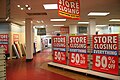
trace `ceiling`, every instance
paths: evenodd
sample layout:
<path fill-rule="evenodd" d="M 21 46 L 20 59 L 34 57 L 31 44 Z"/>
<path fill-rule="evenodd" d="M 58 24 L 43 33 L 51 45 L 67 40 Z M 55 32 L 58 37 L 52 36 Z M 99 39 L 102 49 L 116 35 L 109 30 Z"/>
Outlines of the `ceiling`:
<path fill-rule="evenodd" d="M 117 22 L 118 23 L 109 22 L 109 19 L 114 18 L 120 18 L 120 0 L 80 0 L 80 20 L 67 19 L 67 21 L 65 22 L 50 22 L 50 19 L 53 18 L 63 18 L 60 16 L 58 16 L 58 14 L 57 10 L 45 10 L 43 6 L 43 4 L 55 4 L 59 1 L 57 0 L 11 0 L 11 10 L 10 21 L 23 25 L 26 23 L 22 22 L 26 19 L 24 18 L 32 18 L 34 26 L 35 25 L 47 25 L 48 27 L 52 27 L 53 24 L 65 24 L 63 25 L 68 26 L 72 24 L 77 24 L 78 21 L 89 21 L 90 18 L 95 18 L 96 20 L 96 24 L 105 24 L 103 25 L 108 24 L 120 24 L 120 21 L 119 23 Z M 92 11 L 105 12 L 109 12 L 111 13 L 107 16 L 103 17 L 88 17 L 87 14 Z M 20 5 L 25 5 L 27 4 L 31 6 L 32 10 L 21 10 L 17 7 L 18 3 Z M 41 15 L 31 16 L 26 13 L 42 13 L 44 12 L 48 14 L 46 15 Z M 39 23 L 35 22 L 38 20 L 42 20 L 45 22 L 43 23 Z"/>

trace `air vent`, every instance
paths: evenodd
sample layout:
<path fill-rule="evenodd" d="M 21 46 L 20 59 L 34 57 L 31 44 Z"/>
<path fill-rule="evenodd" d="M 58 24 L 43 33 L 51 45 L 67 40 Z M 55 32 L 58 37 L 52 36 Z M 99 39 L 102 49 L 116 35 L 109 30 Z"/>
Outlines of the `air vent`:
<path fill-rule="evenodd" d="M 36 16 L 39 15 L 37 16 L 42 15 L 47 15 L 47 13 L 45 12 L 41 12 L 43 13 L 26 13 L 30 16 Z"/>

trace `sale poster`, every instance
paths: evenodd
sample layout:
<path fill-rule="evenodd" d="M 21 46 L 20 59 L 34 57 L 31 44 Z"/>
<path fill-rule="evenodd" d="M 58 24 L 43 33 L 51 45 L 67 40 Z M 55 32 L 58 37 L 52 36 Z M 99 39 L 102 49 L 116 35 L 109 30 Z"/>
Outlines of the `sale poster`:
<path fill-rule="evenodd" d="M 78 20 L 80 19 L 80 0 L 58 0 L 58 13 L 59 15 L 64 17 L 67 18 Z"/>
<path fill-rule="evenodd" d="M 83 35 L 85 36 L 70 36 L 69 39 L 69 53 L 70 51 L 69 56 L 70 59 L 69 60 L 69 65 L 72 66 L 83 68 L 88 68 L 88 61 L 87 63 L 88 58 L 87 55 L 88 57 L 87 50 L 87 36 Z"/>
<path fill-rule="evenodd" d="M 53 61 L 57 63 L 64 64 L 68 63 L 65 61 L 67 61 L 66 58 L 66 36 L 54 36 L 53 38 L 52 36 L 52 40 L 53 54 Z"/>
<path fill-rule="evenodd" d="M 8 52 L 8 34 L 0 34 L 0 48 L 2 49 L 3 53 L 7 54 Z"/>
<path fill-rule="evenodd" d="M 19 42 L 19 34 L 13 34 L 13 42 Z"/>
<path fill-rule="evenodd" d="M 107 73 L 112 74 L 116 74 L 117 76 L 118 72 L 118 34 L 108 34 L 104 35 L 93 35 L 93 41 L 92 39 L 93 44 L 92 49 L 93 47 L 93 61 L 92 70 L 94 70 Z"/>

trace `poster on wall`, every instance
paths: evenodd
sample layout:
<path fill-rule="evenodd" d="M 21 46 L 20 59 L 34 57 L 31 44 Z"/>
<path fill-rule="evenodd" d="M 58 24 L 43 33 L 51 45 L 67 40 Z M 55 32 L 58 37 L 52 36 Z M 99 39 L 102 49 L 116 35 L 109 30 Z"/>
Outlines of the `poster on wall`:
<path fill-rule="evenodd" d="M 64 17 L 67 18 L 78 20 L 80 19 L 80 0 L 58 0 L 58 13 L 59 15 Z"/>
<path fill-rule="evenodd" d="M 53 61 L 57 63 L 64 64 L 68 63 L 66 61 L 66 36 L 54 36 L 53 38 L 52 36 L 52 40 L 53 54 Z"/>
<path fill-rule="evenodd" d="M 69 34 L 69 27 L 60 27 L 60 34 L 63 35 Z"/>
<path fill-rule="evenodd" d="M 83 68 L 88 68 L 88 61 L 87 63 L 88 58 L 87 55 L 88 57 L 87 50 L 87 36 L 83 35 L 85 36 L 69 36 L 69 59 L 70 57 L 69 61 L 69 65 L 72 66 Z"/>
<path fill-rule="evenodd" d="M 19 42 L 19 34 L 13 34 L 13 42 Z"/>
<path fill-rule="evenodd" d="M 0 48 L 2 48 L 4 53 L 6 53 L 7 55 L 8 51 L 8 40 L 9 42 L 8 38 L 8 34 L 0 34 Z"/>
<path fill-rule="evenodd" d="M 118 57 L 118 34 L 107 34 L 105 35 L 93 35 L 93 41 L 92 39 L 93 44 L 92 49 L 93 49 L 92 53 L 93 51 L 93 61 L 92 70 L 94 70 L 107 73 L 111 74 L 115 74 L 118 75 L 118 68 L 119 70 L 118 65 L 118 60 L 119 62 Z"/>

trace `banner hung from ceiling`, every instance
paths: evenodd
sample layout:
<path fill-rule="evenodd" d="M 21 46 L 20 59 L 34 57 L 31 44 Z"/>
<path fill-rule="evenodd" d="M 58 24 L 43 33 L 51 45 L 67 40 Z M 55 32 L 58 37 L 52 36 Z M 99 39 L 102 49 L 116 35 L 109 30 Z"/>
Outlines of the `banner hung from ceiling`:
<path fill-rule="evenodd" d="M 58 0 L 58 13 L 61 17 L 62 16 L 66 18 L 78 20 L 80 19 L 80 0 Z"/>

